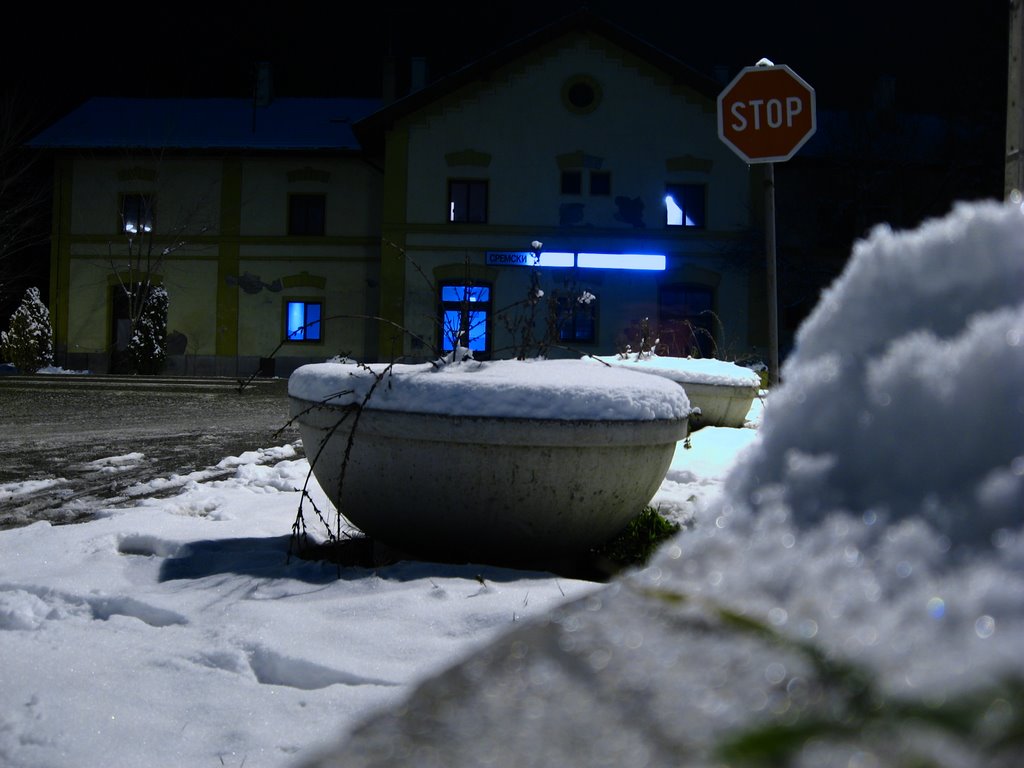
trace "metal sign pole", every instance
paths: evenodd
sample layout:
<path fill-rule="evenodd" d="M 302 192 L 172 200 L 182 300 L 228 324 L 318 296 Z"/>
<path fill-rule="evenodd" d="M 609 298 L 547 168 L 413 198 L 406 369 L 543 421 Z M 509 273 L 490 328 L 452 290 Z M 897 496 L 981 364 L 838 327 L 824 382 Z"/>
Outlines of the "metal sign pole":
<path fill-rule="evenodd" d="M 776 251 L 775 218 L 775 199 L 774 162 L 767 162 L 765 166 L 765 237 L 769 338 L 769 386 L 776 386 L 779 381 L 779 356 L 777 304 Z"/>
<path fill-rule="evenodd" d="M 1012 200 L 1024 191 L 1024 118 L 1024 59 L 1022 55 L 1022 37 L 1024 37 L 1024 11 L 1021 0 L 1013 0 L 1010 4 L 1008 57 L 1009 61 L 1006 124 L 1006 148 L 1004 182 L 1004 200 Z"/>
<path fill-rule="evenodd" d="M 748 164 L 765 163 L 765 222 L 769 347 L 769 385 L 778 384 L 780 377 L 777 305 L 776 242 L 774 162 L 789 160 L 816 131 L 815 91 L 788 67 L 775 65 L 764 57 L 753 66 L 744 68 L 717 97 L 718 137 Z"/>

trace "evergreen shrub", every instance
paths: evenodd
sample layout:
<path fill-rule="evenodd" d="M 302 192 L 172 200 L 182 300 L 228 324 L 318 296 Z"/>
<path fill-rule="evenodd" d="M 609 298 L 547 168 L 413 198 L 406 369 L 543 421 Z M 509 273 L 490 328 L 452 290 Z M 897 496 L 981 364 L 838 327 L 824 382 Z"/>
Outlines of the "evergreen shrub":
<path fill-rule="evenodd" d="M 0 333 L 0 358 L 12 363 L 20 373 L 35 373 L 40 369 L 53 364 L 53 335 L 49 312 L 41 299 L 39 288 L 29 287 L 20 305 L 10 317 L 8 330 Z"/>

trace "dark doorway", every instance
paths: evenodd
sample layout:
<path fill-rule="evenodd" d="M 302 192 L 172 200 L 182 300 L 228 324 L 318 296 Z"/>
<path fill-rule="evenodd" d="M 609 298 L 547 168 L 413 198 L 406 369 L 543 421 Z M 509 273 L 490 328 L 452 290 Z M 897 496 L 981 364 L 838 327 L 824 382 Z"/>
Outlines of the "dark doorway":
<path fill-rule="evenodd" d="M 659 310 L 657 334 L 660 339 L 659 348 L 666 349 L 669 356 L 711 358 L 716 356 L 714 297 L 713 289 L 707 286 L 688 284 L 670 284 L 659 287 Z"/>
<path fill-rule="evenodd" d="M 131 335 L 131 319 L 130 298 L 122 286 L 118 285 L 111 288 L 111 332 L 109 352 L 109 373 L 123 374 L 132 372 L 132 367 L 128 355 L 127 350 Z"/>

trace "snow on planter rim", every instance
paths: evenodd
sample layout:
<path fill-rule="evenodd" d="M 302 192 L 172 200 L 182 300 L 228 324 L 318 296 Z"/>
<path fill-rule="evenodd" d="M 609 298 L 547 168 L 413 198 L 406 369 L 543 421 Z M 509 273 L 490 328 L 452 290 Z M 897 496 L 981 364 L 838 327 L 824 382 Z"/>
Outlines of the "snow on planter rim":
<path fill-rule="evenodd" d="M 751 369 L 731 362 L 715 359 L 674 357 L 653 355 L 638 359 L 634 353 L 627 358 L 617 356 L 598 356 L 592 359 L 627 368 L 634 367 L 638 370 L 659 375 L 677 382 L 726 386 L 747 386 L 760 387 L 761 380 L 758 374 Z"/>
<path fill-rule="evenodd" d="M 394 364 L 368 400 L 367 407 L 374 409 L 455 415 L 574 420 L 636 420 L 679 419 L 690 415 L 691 407 L 685 392 L 669 379 L 581 360 L 529 360 L 468 361 L 436 367 L 431 364 Z M 298 399 L 342 405 L 362 402 L 374 381 L 372 373 L 384 373 L 389 365 L 379 362 L 363 366 L 348 362 L 328 362 L 302 365 L 289 376 L 289 395 Z"/>

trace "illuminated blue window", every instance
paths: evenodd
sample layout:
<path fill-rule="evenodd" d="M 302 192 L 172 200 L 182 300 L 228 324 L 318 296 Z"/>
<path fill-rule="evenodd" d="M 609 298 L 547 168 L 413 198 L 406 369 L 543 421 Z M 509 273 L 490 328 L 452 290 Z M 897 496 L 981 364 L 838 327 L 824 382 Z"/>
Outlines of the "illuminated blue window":
<path fill-rule="evenodd" d="M 477 359 L 483 359 L 490 351 L 490 339 L 489 328 L 491 313 L 491 289 L 489 285 L 469 283 L 450 283 L 442 285 L 440 289 L 441 309 L 441 345 L 443 353 L 452 351 L 456 344 L 469 348 Z"/>
<path fill-rule="evenodd" d="M 319 342 L 321 338 L 321 326 L 322 306 L 321 302 L 288 301 L 286 305 L 286 338 L 290 341 L 298 341 Z"/>
<path fill-rule="evenodd" d="M 706 184 L 677 184 L 666 187 L 665 203 L 666 209 L 666 225 L 693 228 L 705 228 L 706 192 Z"/>
<path fill-rule="evenodd" d="M 490 303 L 490 287 L 485 285 L 463 284 L 451 284 L 441 286 L 442 302 L 473 302 Z"/>

